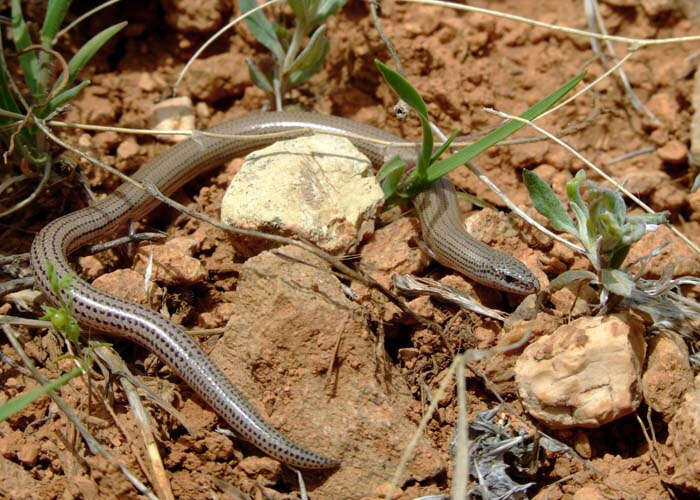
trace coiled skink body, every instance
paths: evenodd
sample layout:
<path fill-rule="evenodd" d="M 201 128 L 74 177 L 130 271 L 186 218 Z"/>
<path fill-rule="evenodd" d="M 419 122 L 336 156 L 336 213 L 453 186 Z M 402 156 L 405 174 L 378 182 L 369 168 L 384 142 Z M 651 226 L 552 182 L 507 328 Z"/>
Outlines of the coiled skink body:
<path fill-rule="evenodd" d="M 265 422 L 249 403 L 182 328 L 155 311 L 116 297 L 95 288 L 78 278 L 69 292 L 74 304 L 74 315 L 82 324 L 135 341 L 156 354 L 166 363 L 244 438 L 268 454 L 292 466 L 318 469 L 336 467 L 340 462 L 299 446 Z M 488 286 L 520 294 L 535 292 L 539 287 L 538 281 L 521 262 L 474 239 L 463 229 L 452 184 L 444 178 L 413 200 L 422 223 L 424 237 L 439 261 Z M 48 281 L 47 263 L 52 262 L 59 276 L 72 272 L 68 260 L 70 253 L 85 244 L 108 234 L 127 221 L 141 218 L 159 202 L 136 186 L 125 183 L 109 196 L 90 206 L 54 220 L 37 234 L 31 248 L 30 261 L 40 289 L 52 302 L 57 302 Z M 145 164 L 132 177 L 138 181 L 154 183 L 162 192 L 169 194 L 194 177 L 236 156 L 270 143 L 272 139 L 239 140 L 205 136 L 181 142 Z M 376 128 L 341 118 L 302 112 L 257 113 L 223 123 L 210 130 L 218 134 L 241 135 L 292 132 L 302 128 L 314 131 L 352 134 L 351 141 L 377 165 L 394 154 L 409 155 L 408 150 L 396 151 L 386 146 L 364 140 L 360 136 L 395 142 L 403 142 L 400 138 Z"/>

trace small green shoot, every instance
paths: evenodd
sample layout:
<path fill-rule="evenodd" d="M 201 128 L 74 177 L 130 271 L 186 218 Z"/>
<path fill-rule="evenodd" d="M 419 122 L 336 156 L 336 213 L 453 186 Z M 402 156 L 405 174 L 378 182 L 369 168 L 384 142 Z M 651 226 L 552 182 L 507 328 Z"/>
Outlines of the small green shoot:
<path fill-rule="evenodd" d="M 437 180 L 452 170 L 467 163 L 477 155 L 521 129 L 525 123 L 513 120 L 507 122 L 497 129 L 473 144 L 441 160 L 440 156 L 449 146 L 460 131 L 453 132 L 449 139 L 434 154 L 433 149 L 434 142 L 428 119 L 427 108 L 417 90 L 402 76 L 378 60 L 375 60 L 375 64 L 387 82 L 402 100 L 406 102 L 417 114 L 421 122 L 423 133 L 422 144 L 416 168 L 404 178 L 405 163 L 397 159 L 392 160 L 390 169 L 385 166 L 380 171 L 380 181 L 389 204 L 399 203 L 401 199 L 413 196 L 426 189 Z M 584 78 L 586 72 L 582 72 L 557 90 L 540 101 L 519 116 L 531 121 L 549 110 Z"/>
<path fill-rule="evenodd" d="M 78 367 L 54 380 L 42 386 L 14 398 L 0 406 L 0 423 L 23 409 L 42 396 L 50 392 L 59 388 L 73 378 L 79 375 L 83 372 L 83 368 Z"/>
<path fill-rule="evenodd" d="M 59 308 L 43 305 L 41 306 L 45 313 L 40 319 L 51 322 L 52 326 L 63 333 L 71 342 L 77 345 L 81 330 L 77 320 L 73 315 L 74 304 L 70 291 L 75 282 L 75 276 L 69 273 L 59 277 L 53 264 L 50 261 L 47 265 L 49 283 L 53 292 L 59 301 Z"/>
<path fill-rule="evenodd" d="M 668 212 L 654 214 L 628 215 L 625 203 L 620 193 L 587 180 L 584 170 L 579 171 L 574 178 L 567 182 L 566 189 L 570 207 L 576 218 L 576 223 L 571 219 L 566 210 L 549 185 L 533 172 L 527 170 L 522 173 L 533 203 L 538 212 L 547 217 L 556 230 L 570 234 L 578 239 L 586 250 L 586 254 L 598 274 L 598 278 L 604 287 L 613 294 L 626 297 L 631 295 L 635 287 L 633 276 L 620 268 L 632 245 L 642 237 L 649 225 L 660 225 L 668 222 Z M 593 281 L 597 275 L 588 271 L 575 270 L 566 272 L 552 282 L 555 288 L 560 288 L 574 281 Z M 584 202 L 581 192 L 585 182 L 588 201 Z"/>
<path fill-rule="evenodd" d="M 276 104 L 277 108 L 281 109 L 282 97 L 285 92 L 306 82 L 319 70 L 329 47 L 324 21 L 344 5 L 346 0 L 288 0 L 288 4 L 294 13 L 294 28 L 291 32 L 285 27 L 269 21 L 260 10 L 246 18 L 246 23 L 253 36 L 270 51 L 275 62 L 274 67 L 265 72 L 251 59 L 246 59 L 251 80 L 269 96 Z M 239 0 L 239 9 L 243 14 L 259 6 L 256 0 Z M 303 43 L 308 36 L 308 42 Z"/>

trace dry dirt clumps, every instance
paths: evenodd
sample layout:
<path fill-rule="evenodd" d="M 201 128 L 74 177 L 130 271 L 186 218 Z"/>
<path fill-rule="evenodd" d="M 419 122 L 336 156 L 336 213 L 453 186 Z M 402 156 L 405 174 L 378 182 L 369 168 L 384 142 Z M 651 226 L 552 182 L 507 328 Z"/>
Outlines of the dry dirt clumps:
<path fill-rule="evenodd" d="M 223 232 L 163 208 L 137 224 L 137 229 L 166 231 L 170 241 L 75 258 L 75 270 L 97 285 L 145 303 L 187 328 L 227 328 L 196 338 L 274 426 L 310 448 L 343 460 L 337 471 L 303 473 L 311 499 L 365 498 L 406 500 L 426 495 L 448 494 L 453 484 L 453 438 L 457 423 L 457 393 L 450 384 L 421 436 L 396 488 L 391 482 L 398 460 L 434 398 L 455 354 L 470 348 L 500 347 L 531 333 L 530 348 L 495 355 L 473 364 L 467 374 L 469 419 L 499 404 L 494 390 L 511 405 L 497 420 L 531 437 L 539 427 L 587 459 L 542 450 L 528 494 L 538 499 L 637 498 L 691 498 L 700 492 L 697 366 L 688 357 L 699 348 L 696 339 L 625 334 L 628 395 L 624 412 L 637 410 L 597 428 L 550 429 L 531 417 L 515 383 L 519 365 L 537 351 L 541 359 L 555 359 L 537 347 L 559 348 L 555 337 L 586 320 L 597 307 L 595 286 L 568 286 L 546 299 L 536 315 L 534 297 L 523 299 L 475 285 L 432 262 L 420 248 L 420 230 L 411 213 L 385 212 L 374 235 L 346 258 L 388 287 L 392 272 L 421 274 L 472 294 L 489 307 L 515 313 L 503 324 L 424 297 L 406 300 L 419 317 L 442 327 L 442 336 L 408 316 L 372 288 L 333 276 L 324 264 L 287 247 L 245 260 Z M 476 13 L 388 1 L 382 2 L 382 21 L 403 62 L 407 78 L 422 92 L 431 117 L 444 130 L 485 131 L 499 123 L 481 107 L 519 113 L 587 67 L 587 84 L 605 71 L 585 38 Z M 670 209 L 672 224 L 700 244 L 700 195 L 688 191 L 695 173 L 689 165 L 693 83 L 698 42 L 638 49 L 624 67 L 635 93 L 659 121 L 635 110 L 618 78 L 608 77 L 575 102 L 540 121 L 547 130 L 571 132 L 564 139 L 656 210 Z M 163 0 L 159 2 L 124 0 L 76 28 L 56 48 L 69 54 L 95 32 L 121 19 L 129 25 L 80 76 L 93 82 L 60 117 L 64 121 L 146 128 L 186 62 L 203 40 L 239 12 L 233 1 Z M 125 341 L 113 343 L 134 374 L 182 414 L 188 430 L 165 411 L 147 402 L 167 476 L 176 498 L 299 498 L 299 483 L 294 472 L 240 440 L 214 431 L 223 422 L 155 357 Z M 138 494 L 114 464 L 89 452 L 71 424 L 47 397 L 0 423 L 0 498 L 132 498 Z M 414 116 L 399 122 L 390 112 L 396 98 L 377 74 L 373 59 L 390 60 L 364 2 L 351 1 L 327 21 L 330 49 L 320 73 L 287 97 L 290 106 L 352 118 L 412 139 L 419 137 L 420 123 Z M 265 94 L 250 83 L 245 56 L 263 65 L 269 56 L 244 27 L 221 38 L 194 64 L 177 92 L 198 130 L 259 110 L 266 102 Z M 507 214 L 502 201 L 464 168 L 450 174 L 459 187 L 494 206 L 486 211 L 462 199 L 462 210 L 479 238 L 524 260 L 544 285 L 566 269 L 591 269 L 586 259 Z M 149 486 L 154 480 L 138 427 L 121 388 L 100 373 L 74 379 L 58 391 L 112 455 Z M 522 169 L 534 169 L 563 198 L 566 183 L 583 164 L 549 141 L 494 147 L 474 161 L 511 199 L 538 220 L 522 182 Z M 696 1 L 600 0 L 600 12 L 610 34 L 644 39 L 700 35 Z M 65 141 L 128 174 L 172 144 L 157 137 L 56 128 Z M 82 188 L 57 177 L 37 210 L 7 224 L 0 246 L 5 255 L 27 250 L 35 233 L 52 218 L 85 205 Z M 666 273 L 700 275 L 700 259 L 667 228 L 658 228 L 630 251 L 631 260 L 670 242 L 647 267 L 643 276 L 654 279 Z M 483 0 L 480 5 L 564 26 L 587 29 L 582 2 L 551 0 Z M 19 340 L 45 377 L 54 378 L 73 368 L 64 342 L 51 332 L 20 327 Z M 241 164 L 236 161 L 191 183 L 174 195 L 179 202 L 216 217 L 224 190 Z M 0 366 L 0 403 L 38 387 L 37 381 L 3 362 Z M 78 166 L 98 196 L 114 191 L 119 179 L 80 160 Z M 26 314 L 33 301 L 22 295 L 0 303 L 2 314 Z M 24 2 L 27 15 L 40 20 L 42 2 Z M 3 340 L 1 352 L 19 363 L 15 350 Z M 682 293 L 697 301 L 700 290 L 687 286 Z M 91 2 L 72 2 L 76 17 Z M 143 282 L 151 259 L 151 284 Z M 527 128 L 517 137 L 535 137 Z"/>
<path fill-rule="evenodd" d="M 377 344 L 378 338 L 368 329 L 360 308 L 345 297 L 339 280 L 331 275 L 323 262 L 293 247 L 283 247 L 277 250 L 265 252 L 248 260 L 242 269 L 234 304 L 236 312 L 227 325 L 227 331 L 212 353 L 212 358 L 270 419 L 273 424 L 300 443 L 341 460 L 343 465 L 334 475 L 334 480 L 323 482 L 315 491 L 324 498 L 351 498 L 366 495 L 394 471 L 403 448 L 416 430 L 416 424 L 405 418 L 404 411 L 412 399 L 398 367 L 390 361 Z M 422 439 L 403 481 L 431 479 L 444 472 L 444 465 L 439 455 L 426 439 Z"/>

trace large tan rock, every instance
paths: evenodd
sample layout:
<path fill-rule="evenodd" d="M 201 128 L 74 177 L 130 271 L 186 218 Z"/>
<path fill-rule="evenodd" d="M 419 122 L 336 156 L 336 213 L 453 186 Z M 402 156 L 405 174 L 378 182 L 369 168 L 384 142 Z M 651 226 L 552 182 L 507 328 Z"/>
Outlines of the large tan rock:
<path fill-rule="evenodd" d="M 693 387 L 693 372 L 690 365 L 688 349 L 684 341 L 679 335 L 672 333 L 665 333 L 656 336 L 649 341 L 649 354 L 642 380 L 644 399 L 650 407 L 663 415 L 664 420 L 670 421 L 676 410 L 680 405 L 686 392 Z"/>
<path fill-rule="evenodd" d="M 696 492 L 700 491 L 700 388 L 696 388 L 686 393 L 684 400 L 669 425 L 669 438 L 668 443 L 672 445 L 676 463 L 673 463 L 674 473 L 669 482 L 684 489 Z"/>
<path fill-rule="evenodd" d="M 249 154 L 222 199 L 221 220 L 233 226 L 288 236 L 293 235 L 299 236 L 332 253 L 341 253 L 353 250 L 366 234 L 374 230 L 373 216 L 383 200 L 383 193 L 375 178 L 370 160 L 345 138 L 323 135 L 316 135 L 279 142 Z M 254 255 L 271 246 L 266 240 L 236 236 L 232 241 L 237 250 L 245 255 Z"/>
<path fill-rule="evenodd" d="M 406 410 L 414 401 L 398 366 L 390 361 L 376 345 L 376 339 L 365 323 L 360 306 L 345 298 L 339 280 L 327 270 L 325 263 L 295 247 L 286 246 L 272 252 L 264 252 L 243 264 L 233 304 L 236 312 L 229 322 L 229 329 L 211 353 L 212 359 L 269 419 L 274 426 L 302 445 L 343 461 L 341 467 L 333 473 L 333 481 L 309 483 L 309 476 L 304 475 L 314 498 L 359 498 L 370 494 L 393 475 L 404 447 L 410 442 L 417 425 L 406 417 Z M 443 472 L 444 467 L 439 454 L 426 437 L 422 437 L 401 481 L 423 481 Z M 279 257 L 274 253 L 281 253 L 293 259 Z"/>
<path fill-rule="evenodd" d="M 528 412 L 534 417 L 553 428 L 583 427 L 597 427 L 633 412 L 642 400 L 641 373 L 645 352 L 642 324 L 628 316 L 614 315 L 603 317 L 584 317 L 558 328 L 553 334 L 542 337 L 526 348 L 515 365 L 516 382 L 521 399 Z"/>

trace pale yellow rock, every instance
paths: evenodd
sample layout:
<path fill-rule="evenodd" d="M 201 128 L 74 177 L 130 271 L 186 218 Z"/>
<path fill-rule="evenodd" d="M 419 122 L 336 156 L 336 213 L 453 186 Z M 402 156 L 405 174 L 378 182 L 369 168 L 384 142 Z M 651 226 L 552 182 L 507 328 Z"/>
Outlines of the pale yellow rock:
<path fill-rule="evenodd" d="M 352 251 L 365 235 L 374 230 L 373 216 L 383 200 L 382 190 L 376 181 L 370 160 L 345 138 L 323 135 L 316 135 L 279 142 L 249 154 L 228 188 L 222 201 L 221 220 L 239 228 L 251 229 L 286 236 L 299 236 L 332 253 L 341 253 Z M 236 236 L 232 241 L 238 252 L 251 256 L 271 247 L 270 243 L 261 239 Z"/>
<path fill-rule="evenodd" d="M 542 337 L 526 348 L 515 365 L 516 382 L 521 399 L 528 412 L 534 417 L 553 428 L 585 427 L 597 427 L 633 412 L 642 400 L 641 373 L 645 352 L 642 324 L 628 316 L 612 315 L 604 317 L 587 317 L 578 319 L 557 329 L 553 334 Z"/>
<path fill-rule="evenodd" d="M 173 130 L 178 131 L 184 130 L 189 131 L 194 130 L 195 126 L 195 114 L 191 99 L 185 96 L 167 99 L 153 106 L 149 120 L 150 127 L 155 130 L 162 131 L 169 131 Z M 183 140 L 189 138 L 189 135 L 158 135 L 157 138 L 165 142 L 175 143 Z"/>

